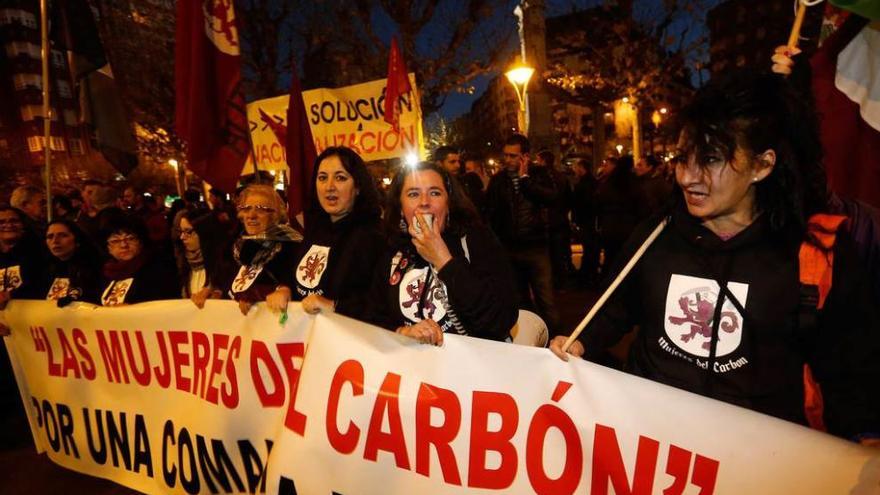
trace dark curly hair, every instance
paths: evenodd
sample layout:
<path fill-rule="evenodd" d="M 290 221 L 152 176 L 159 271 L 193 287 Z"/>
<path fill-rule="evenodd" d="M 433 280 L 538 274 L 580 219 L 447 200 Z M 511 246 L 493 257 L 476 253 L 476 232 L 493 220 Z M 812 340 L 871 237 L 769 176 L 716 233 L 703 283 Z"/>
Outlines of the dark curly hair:
<path fill-rule="evenodd" d="M 457 179 L 435 162 L 420 162 L 413 166 L 402 166 L 396 173 L 388 190 L 387 205 L 385 212 L 385 226 L 389 239 L 398 240 L 402 237 L 408 238 L 409 234 L 400 230 L 402 205 L 400 198 L 406 176 L 418 171 L 432 171 L 440 175 L 449 199 L 449 219 L 445 231 L 461 235 L 467 228 L 481 223 L 479 215 Z"/>
<path fill-rule="evenodd" d="M 315 160 L 312 175 L 313 179 L 309 187 L 309 208 L 304 212 L 306 235 L 314 229 L 324 228 L 331 223 L 330 217 L 321 206 L 318 198 L 316 181 L 320 164 L 325 159 L 332 156 L 338 157 L 344 168 L 352 177 L 359 192 L 355 198 L 353 206 L 349 216 L 352 221 L 371 223 L 372 222 L 378 223 L 381 214 L 380 197 L 372 177 L 367 169 L 363 159 L 352 149 L 340 146 L 326 148 Z"/>
<path fill-rule="evenodd" d="M 769 217 L 771 228 L 776 232 L 791 228 L 802 234 L 810 215 L 827 209 L 828 195 L 822 159 L 817 117 L 810 96 L 795 90 L 787 80 L 775 74 L 750 70 L 738 70 L 710 83 L 698 91 L 691 102 L 681 111 L 683 153 L 695 155 L 697 163 L 705 168 L 708 155 L 720 153 L 729 163 L 738 147 L 753 156 L 771 149 L 776 153 L 776 162 L 769 176 L 755 185 L 756 210 Z"/>

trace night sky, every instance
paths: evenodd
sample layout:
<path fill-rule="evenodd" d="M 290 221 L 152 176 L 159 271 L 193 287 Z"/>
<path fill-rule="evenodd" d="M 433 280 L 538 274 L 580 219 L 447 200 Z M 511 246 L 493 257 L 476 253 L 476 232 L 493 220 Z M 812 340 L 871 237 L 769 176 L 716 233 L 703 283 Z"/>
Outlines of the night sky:
<path fill-rule="evenodd" d="M 469 111 L 471 105 L 485 90 L 489 82 L 496 74 L 491 74 L 476 78 L 471 83 L 475 90 L 473 94 L 457 93 L 450 94 L 439 112 L 440 116 L 448 122 Z M 552 17 L 565 14 L 577 10 L 581 10 L 601 4 L 603 2 L 596 0 L 546 0 L 546 17 Z M 653 11 L 661 4 L 663 0 L 636 0 L 634 5 L 635 17 L 639 20 L 644 20 L 645 13 Z M 516 0 L 508 1 L 508 7 L 505 12 L 498 12 L 492 22 L 510 22 L 515 32 L 516 19 L 512 13 L 514 8 L 519 2 Z M 689 31 L 688 38 L 695 38 L 704 34 L 706 29 L 704 21 Z M 514 33 L 509 49 L 511 57 L 519 51 L 518 39 Z M 722 0 L 709 0 L 707 3 L 710 7 L 722 2 Z M 390 39 L 391 33 L 390 26 L 381 34 L 386 34 Z M 686 26 L 681 21 L 676 29 L 681 30 Z M 430 121 L 432 116 L 428 116 Z M 381 24 L 381 20 L 377 19 Z"/>

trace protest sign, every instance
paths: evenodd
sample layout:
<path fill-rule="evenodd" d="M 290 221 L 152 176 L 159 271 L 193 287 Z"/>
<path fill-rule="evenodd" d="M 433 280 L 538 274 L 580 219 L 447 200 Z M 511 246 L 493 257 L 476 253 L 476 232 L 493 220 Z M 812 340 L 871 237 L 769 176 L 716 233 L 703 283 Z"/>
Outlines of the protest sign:
<path fill-rule="evenodd" d="M 6 340 L 38 448 L 62 466 L 149 493 L 410 494 L 506 493 L 523 494 L 775 494 L 779 493 L 876 495 L 880 489 L 880 453 L 797 425 L 578 360 L 564 363 L 546 350 L 447 334 L 442 347 L 423 345 L 400 335 L 337 315 L 308 316 L 294 303 L 285 325 L 261 303 L 243 317 L 233 301 L 209 301 L 203 311 L 184 299 L 104 309 L 78 303 L 62 309 L 47 301 L 12 301 L 2 315 L 13 331 Z"/>
<path fill-rule="evenodd" d="M 413 91 L 401 96 L 400 133 L 395 132 L 390 125 L 383 120 L 384 95 L 386 80 L 382 79 L 339 88 L 320 88 L 302 92 L 304 107 L 318 154 L 329 146 L 347 146 L 358 152 L 365 161 L 403 157 L 410 152 L 424 158 L 424 140 L 418 94 L 414 73 L 409 76 Z M 247 110 L 255 157 L 260 168 L 268 170 L 283 169 L 287 166 L 282 136 L 286 133 L 286 112 L 289 100 L 288 94 L 249 103 Z"/>

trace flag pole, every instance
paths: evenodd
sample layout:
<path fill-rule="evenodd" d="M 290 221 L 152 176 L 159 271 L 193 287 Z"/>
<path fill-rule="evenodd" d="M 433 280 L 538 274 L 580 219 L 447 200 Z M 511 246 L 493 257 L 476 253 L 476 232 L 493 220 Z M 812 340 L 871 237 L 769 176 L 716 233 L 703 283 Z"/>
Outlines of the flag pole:
<path fill-rule="evenodd" d="M 48 26 L 48 0 L 40 0 L 41 18 L 42 87 L 43 136 L 45 187 L 45 193 L 47 205 L 47 221 L 51 222 L 53 210 L 52 206 L 51 179 L 51 150 L 50 146 L 51 128 L 50 102 L 49 61 L 50 56 Z"/>
<path fill-rule="evenodd" d="M 796 48 L 798 44 L 801 29 L 806 11 L 806 4 L 803 0 L 799 0 L 795 20 L 791 30 L 787 45 L 790 48 Z"/>
<path fill-rule="evenodd" d="M 610 297 L 623 280 L 629 273 L 650 246 L 656 239 L 669 223 L 670 219 L 666 216 L 646 239 L 594 305 L 568 338 L 562 347 L 562 351 L 566 352 L 571 345 Z"/>

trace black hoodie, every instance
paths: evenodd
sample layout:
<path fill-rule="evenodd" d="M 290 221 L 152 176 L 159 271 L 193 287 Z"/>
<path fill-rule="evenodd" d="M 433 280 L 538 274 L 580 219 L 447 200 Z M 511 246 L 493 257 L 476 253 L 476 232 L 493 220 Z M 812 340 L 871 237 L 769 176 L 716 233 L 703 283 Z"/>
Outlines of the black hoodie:
<path fill-rule="evenodd" d="M 870 297 L 867 282 L 849 237 L 839 232 L 834 250 L 832 288 L 818 317 L 819 323 L 811 332 L 798 324 L 801 305 L 798 256 L 800 244 L 797 235 L 782 235 L 773 231 L 764 215 L 728 241 L 723 241 L 680 207 L 672 214 L 672 220 L 601 312 L 580 338 L 589 356 L 614 344 L 635 325 L 640 327 L 630 352 L 628 367 L 633 374 L 805 425 L 803 367 L 809 364 L 825 396 L 825 418 L 829 432 L 845 437 L 880 431 L 880 409 L 877 391 L 880 377 L 880 316 Z M 639 227 L 623 249 L 619 264 L 625 263 L 659 221 L 655 220 Z M 721 280 L 725 280 L 734 300 L 726 296 L 719 315 L 715 308 Z M 712 325 L 716 313 L 720 316 L 718 326 Z"/>
<path fill-rule="evenodd" d="M 471 227 L 461 235 L 446 231 L 442 236 L 453 258 L 438 272 L 434 272 L 417 253 L 408 236 L 402 234 L 377 265 L 370 294 L 371 302 L 365 314 L 355 316 L 392 330 L 404 325 L 410 325 L 427 318 L 435 320 L 444 331 L 499 341 L 508 339 L 510 330 L 517 321 L 518 313 L 514 277 L 501 245 L 486 227 Z M 421 290 L 426 281 L 431 290 L 422 297 Z"/>

